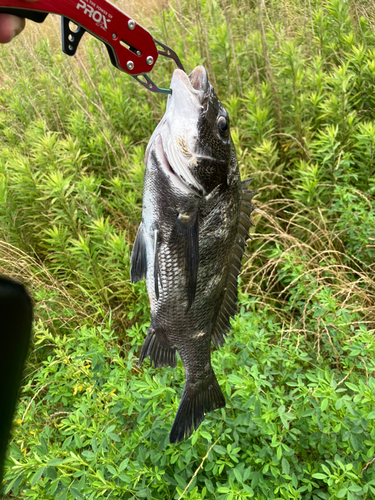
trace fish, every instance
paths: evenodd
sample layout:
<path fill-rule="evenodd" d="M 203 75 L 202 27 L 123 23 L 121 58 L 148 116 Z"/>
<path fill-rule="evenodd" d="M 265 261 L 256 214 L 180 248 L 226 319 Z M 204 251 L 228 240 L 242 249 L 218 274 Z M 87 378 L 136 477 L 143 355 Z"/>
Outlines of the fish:
<path fill-rule="evenodd" d="M 172 94 L 168 96 L 165 114 L 155 129 L 146 148 L 142 216 L 131 255 L 131 282 L 136 283 L 145 279 L 151 310 L 151 322 L 140 353 L 139 367 L 147 356 L 155 367 L 177 367 L 177 352 L 184 367 L 185 383 L 181 399 L 170 434 L 170 443 L 176 443 L 190 437 L 203 421 L 206 413 L 225 406 L 225 399 L 211 364 L 212 343 L 217 349 L 223 344 L 230 327 L 230 318 L 235 315 L 238 292 L 237 280 L 251 224 L 250 216 L 254 208 L 251 201 L 256 192 L 248 190 L 251 180 L 241 181 L 235 149 L 231 138 L 229 115 L 217 97 L 203 66 L 197 66 L 188 76 L 181 68 L 174 71 L 171 83 Z"/>

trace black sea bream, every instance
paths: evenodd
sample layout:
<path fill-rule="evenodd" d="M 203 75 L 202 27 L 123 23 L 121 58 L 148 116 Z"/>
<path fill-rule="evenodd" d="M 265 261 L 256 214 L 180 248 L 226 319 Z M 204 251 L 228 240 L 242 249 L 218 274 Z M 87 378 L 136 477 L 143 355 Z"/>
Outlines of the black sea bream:
<path fill-rule="evenodd" d="M 186 379 L 181 401 L 170 435 L 171 444 L 188 438 L 204 419 L 204 414 L 225 405 L 225 400 L 210 363 L 211 340 L 216 347 L 221 346 L 230 324 L 229 319 L 236 313 L 237 281 L 250 224 L 251 200 L 256 192 L 248 190 L 249 181 L 241 182 L 235 151 L 230 135 L 228 115 L 208 81 L 205 69 L 200 65 L 188 76 L 180 69 L 175 70 L 171 83 L 172 95 L 169 96 L 165 115 L 153 133 L 146 151 L 142 219 L 134 245 L 131 260 L 131 280 L 136 283 L 145 277 L 151 306 L 151 324 L 141 351 L 139 365 L 148 355 L 156 367 L 165 366 L 177 367 L 176 350 L 180 356 L 184 367 Z"/>

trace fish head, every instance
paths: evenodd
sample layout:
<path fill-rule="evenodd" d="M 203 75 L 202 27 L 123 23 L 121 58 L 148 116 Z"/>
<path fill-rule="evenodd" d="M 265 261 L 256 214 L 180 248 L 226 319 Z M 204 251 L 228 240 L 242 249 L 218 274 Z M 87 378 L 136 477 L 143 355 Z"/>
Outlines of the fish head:
<path fill-rule="evenodd" d="M 228 114 L 216 95 L 212 86 L 208 81 L 207 72 L 203 66 L 198 66 L 188 75 L 180 69 L 175 69 L 171 83 L 172 94 L 168 96 L 167 108 L 164 116 L 151 137 L 146 153 L 146 164 L 148 159 L 150 151 L 154 148 L 158 150 L 157 155 L 162 163 L 167 163 L 167 170 L 172 180 L 180 190 L 193 193 L 198 196 L 205 196 L 222 183 L 227 184 L 231 171 L 238 169 L 233 145 L 230 135 L 230 126 Z"/>

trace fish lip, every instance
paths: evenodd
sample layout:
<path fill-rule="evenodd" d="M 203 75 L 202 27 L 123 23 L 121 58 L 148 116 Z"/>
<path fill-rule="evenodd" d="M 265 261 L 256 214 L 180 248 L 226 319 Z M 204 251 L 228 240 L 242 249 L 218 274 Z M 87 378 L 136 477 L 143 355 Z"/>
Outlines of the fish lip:
<path fill-rule="evenodd" d="M 176 69 L 173 74 L 171 85 L 172 91 L 173 92 L 174 83 L 178 80 L 182 82 L 189 92 L 195 95 L 200 103 L 201 105 L 206 100 L 210 93 L 210 85 L 208 79 L 207 72 L 203 66 L 197 66 L 188 76 L 182 69 Z"/>
<path fill-rule="evenodd" d="M 191 184 L 185 181 L 173 168 L 168 159 L 164 150 L 163 138 L 160 132 L 155 136 L 153 143 L 154 144 L 158 154 L 159 160 L 161 160 L 163 170 L 170 174 L 173 182 L 178 188 L 193 194 L 196 196 L 202 197 L 204 193 L 203 192 L 203 188 L 200 190 Z"/>
<path fill-rule="evenodd" d="M 208 89 L 208 78 L 207 73 L 204 67 L 200 65 L 195 68 L 188 76 L 189 81 L 192 88 L 199 92 L 204 91 L 202 92 L 206 93 Z"/>

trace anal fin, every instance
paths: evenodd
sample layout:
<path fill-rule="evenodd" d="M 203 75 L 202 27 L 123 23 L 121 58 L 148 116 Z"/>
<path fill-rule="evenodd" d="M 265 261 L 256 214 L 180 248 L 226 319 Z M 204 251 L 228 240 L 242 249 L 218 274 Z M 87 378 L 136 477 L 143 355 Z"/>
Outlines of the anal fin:
<path fill-rule="evenodd" d="M 142 346 L 141 352 L 138 364 L 140 367 L 145 358 L 150 357 L 150 364 L 154 363 L 154 368 L 159 367 L 169 366 L 173 368 L 177 367 L 177 357 L 175 348 L 167 346 L 164 337 L 161 332 L 158 336 L 158 330 L 150 326 L 148 330 L 148 334 Z"/>

